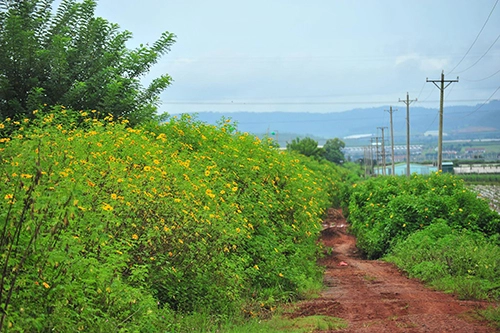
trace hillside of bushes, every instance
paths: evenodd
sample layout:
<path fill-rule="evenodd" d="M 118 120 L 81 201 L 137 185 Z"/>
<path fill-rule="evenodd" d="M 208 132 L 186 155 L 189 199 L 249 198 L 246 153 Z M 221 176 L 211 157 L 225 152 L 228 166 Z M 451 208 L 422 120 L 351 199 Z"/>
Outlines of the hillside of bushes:
<path fill-rule="evenodd" d="M 271 143 L 238 131 L 230 120 L 222 120 L 218 126 L 207 125 L 187 116 L 172 118 L 160 125 L 153 122 L 132 128 L 127 121 L 99 114 L 95 111 L 73 111 L 60 106 L 45 110 L 34 110 L 35 119 L 7 119 L 0 124 L 0 188 L 1 276 L 0 285 L 1 327 L 13 331 L 74 331 L 153 332 L 175 330 L 180 315 L 199 312 L 222 316 L 244 315 L 251 316 L 263 311 L 273 312 L 277 303 L 302 297 L 312 289 L 321 288 L 321 270 L 315 262 L 320 252 L 318 237 L 324 210 L 337 201 L 345 172 L 332 164 L 313 161 L 299 155 L 276 151 Z"/>

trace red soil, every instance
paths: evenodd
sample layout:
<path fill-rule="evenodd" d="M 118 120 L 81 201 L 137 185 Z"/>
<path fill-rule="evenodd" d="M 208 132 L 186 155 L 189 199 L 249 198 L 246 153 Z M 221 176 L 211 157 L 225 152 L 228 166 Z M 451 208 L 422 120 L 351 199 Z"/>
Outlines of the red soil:
<path fill-rule="evenodd" d="M 346 221 L 339 212 L 332 209 L 329 213 L 329 217 L 325 222 L 322 238 L 324 245 L 333 248 L 333 253 L 320 261 L 326 268 L 324 277 L 325 289 L 318 299 L 301 302 L 292 317 L 324 315 L 342 318 L 348 322 L 349 328 L 334 332 L 457 332 L 496 332 L 497 330 L 480 319 L 477 310 L 485 308 L 492 303 L 480 301 L 465 301 L 448 294 L 428 289 L 418 280 L 406 278 L 394 265 L 381 261 L 363 260 L 356 248 L 356 238 L 346 233 Z"/>

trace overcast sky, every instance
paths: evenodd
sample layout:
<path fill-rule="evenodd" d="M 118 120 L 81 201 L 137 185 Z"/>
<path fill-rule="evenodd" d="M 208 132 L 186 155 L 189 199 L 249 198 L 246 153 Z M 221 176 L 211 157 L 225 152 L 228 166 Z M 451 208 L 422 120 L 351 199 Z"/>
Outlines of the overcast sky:
<path fill-rule="evenodd" d="M 418 97 L 420 106 L 439 108 L 439 90 L 431 83 L 426 83 L 426 79 L 440 79 L 441 71 L 445 72 L 445 79 L 460 79 L 445 90 L 446 105 L 479 104 L 489 99 L 500 99 L 500 77 L 500 41 L 495 42 L 500 35 L 500 5 L 497 0 L 300 0 L 169 0 L 99 0 L 96 14 L 132 32 L 134 37 L 128 46 L 133 47 L 141 43 L 153 43 L 164 30 L 174 33 L 178 38 L 171 50 L 151 71 L 152 78 L 167 72 L 175 81 L 161 96 L 160 112 L 171 113 L 213 111 L 287 111 L 332 112 L 383 105 L 405 106 L 397 100 L 405 97 L 408 90 L 411 99 Z M 475 42 L 475 40 L 490 14 L 489 20 Z"/>

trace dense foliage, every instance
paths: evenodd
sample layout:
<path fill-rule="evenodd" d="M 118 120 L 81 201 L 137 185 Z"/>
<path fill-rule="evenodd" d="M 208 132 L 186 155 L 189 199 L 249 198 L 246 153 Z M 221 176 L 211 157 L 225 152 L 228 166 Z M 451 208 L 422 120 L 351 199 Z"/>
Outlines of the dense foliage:
<path fill-rule="evenodd" d="M 318 146 L 318 142 L 313 139 L 309 137 L 301 138 L 297 137 L 287 144 L 287 150 L 296 152 L 303 155 L 313 158 L 317 160 L 326 160 L 333 163 L 338 164 L 342 164 L 344 161 L 344 154 L 342 150 L 345 146 L 345 143 L 341 140 L 337 138 L 327 140 L 322 148 Z"/>
<path fill-rule="evenodd" d="M 385 259 L 395 263 L 410 275 L 441 289 L 458 294 L 462 298 L 489 299 L 500 300 L 500 246 L 489 240 L 481 233 L 465 229 L 455 230 L 443 220 L 437 220 L 436 222 L 409 236 L 406 240 L 399 242 Z"/>
<path fill-rule="evenodd" d="M 321 272 L 316 265 L 319 246 L 317 241 L 323 212 L 334 200 L 342 173 L 331 163 L 317 163 L 302 156 L 276 150 L 267 142 L 234 130 L 233 123 L 223 120 L 219 126 L 201 124 L 187 116 L 159 125 L 153 123 L 133 128 L 109 115 L 104 120 L 95 113 L 67 111 L 63 106 L 44 112 L 35 110 L 35 119 L 9 120 L 0 123 L 0 133 L 15 133 L 11 138 L 0 138 L 0 208 L 1 256 L 0 305 L 2 309 L 2 328 L 10 327 L 14 331 L 52 330 L 59 332 L 81 330 L 106 331 L 171 331 L 173 312 L 204 311 L 220 315 L 245 312 L 250 315 L 263 310 L 272 311 L 277 302 L 296 298 L 309 289 L 321 284 Z"/>
<path fill-rule="evenodd" d="M 303 155 L 314 158 L 318 160 L 322 159 L 324 156 L 324 149 L 319 147 L 318 146 L 318 142 L 313 139 L 309 137 L 306 137 L 302 139 L 298 137 L 294 139 L 289 143 L 287 143 L 287 150 L 296 152 Z"/>
<path fill-rule="evenodd" d="M 343 151 L 345 147 L 345 143 L 341 140 L 338 138 L 333 138 L 335 139 L 331 139 L 327 140 L 323 146 L 325 159 L 331 162 L 338 164 L 345 162 L 345 157 Z"/>
<path fill-rule="evenodd" d="M 355 184 L 350 197 L 349 211 L 352 231 L 358 238 L 358 247 L 363 250 L 369 258 L 379 258 L 388 252 L 394 244 L 404 239 L 410 234 L 436 222 L 438 218 L 442 219 L 454 229 L 464 229 L 481 232 L 487 236 L 500 234 L 500 216 L 489 208 L 487 201 L 478 199 L 477 194 L 467 189 L 463 181 L 451 175 L 438 173 L 430 176 L 419 176 L 415 174 L 409 179 L 402 177 L 384 177 L 374 178 L 359 184 Z"/>
<path fill-rule="evenodd" d="M 96 0 L 62 0 L 56 12 L 52 10 L 53 0 L 1 0 L 0 5 L 0 119 L 13 119 L 32 118 L 31 111 L 39 108 L 42 104 L 53 105 L 60 104 L 80 110 L 98 109 L 106 115 L 121 116 L 127 117 L 133 124 L 155 117 L 158 95 L 171 83 L 171 78 L 166 74 L 154 79 L 146 89 L 139 81 L 171 46 L 176 38 L 173 34 L 166 32 L 150 46 L 141 46 L 132 50 L 126 48 L 126 42 L 133 36 L 127 31 L 120 31 L 118 26 L 94 15 Z"/>

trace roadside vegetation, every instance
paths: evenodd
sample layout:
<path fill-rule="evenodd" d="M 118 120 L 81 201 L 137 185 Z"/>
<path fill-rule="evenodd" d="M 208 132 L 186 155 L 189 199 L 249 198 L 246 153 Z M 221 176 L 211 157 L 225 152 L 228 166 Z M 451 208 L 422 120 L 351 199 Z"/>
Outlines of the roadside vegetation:
<path fill-rule="evenodd" d="M 371 179 L 353 186 L 349 207 L 351 230 L 357 237 L 359 247 L 369 259 L 381 258 L 394 263 L 408 273 L 409 276 L 418 278 L 438 289 L 454 293 L 465 299 L 483 299 L 498 302 L 500 297 L 500 215 L 489 208 L 489 203 L 475 192 L 469 189 L 462 180 L 455 176 L 439 173 L 429 176 L 419 176 L 415 174 L 409 179 L 402 177 L 382 177 Z M 489 318 L 499 322 L 500 316 L 498 308 L 492 308 L 488 313 Z"/>
<path fill-rule="evenodd" d="M 345 144 L 339 139 L 328 140 L 321 149 L 313 139 L 296 139 L 289 144 L 286 152 L 280 152 L 272 140 L 261 140 L 247 133 L 241 133 L 231 120 L 222 119 L 217 126 L 206 125 L 188 116 L 160 117 L 156 114 L 159 95 L 173 80 L 165 73 L 143 88 L 141 80 L 175 42 L 175 35 L 165 31 L 155 42 L 130 50 L 125 46 L 132 33 L 119 30 L 118 26 L 94 15 L 96 0 L 62 0 L 54 11 L 50 0 L 3 1 L 0 10 L 0 264 L 0 331 L 17 332 L 49 331 L 142 332 L 305 332 L 345 327 L 344 321 L 324 316 L 290 319 L 280 308 L 281 304 L 315 295 L 322 289 L 322 269 L 316 263 L 323 250 L 318 240 L 325 209 L 341 205 L 367 258 L 382 258 L 397 263 L 411 275 L 465 298 L 499 300 L 499 216 L 458 178 L 440 174 L 409 179 L 389 177 L 361 181 L 358 165 L 346 162 L 341 150 Z M 498 321 L 498 310 L 493 308 L 483 316 Z"/>
<path fill-rule="evenodd" d="M 133 128 L 126 121 L 92 112 L 74 111 L 56 107 L 46 111 L 38 110 L 33 120 L 6 120 L 0 124 L 3 131 L 13 135 L 1 139 L 1 210 L 1 287 L 2 327 L 13 331 L 38 330 L 72 331 L 92 329 L 98 331 L 166 331 L 175 329 L 180 314 L 203 314 L 214 321 L 241 316 L 250 318 L 275 311 L 277 304 L 305 297 L 321 288 L 322 272 L 315 262 L 322 250 L 317 241 L 324 211 L 336 201 L 345 171 L 331 163 L 312 160 L 301 155 L 278 151 L 268 142 L 238 131 L 228 119 L 217 126 L 205 125 L 189 117 L 173 118 L 161 125 L 153 123 Z"/>

